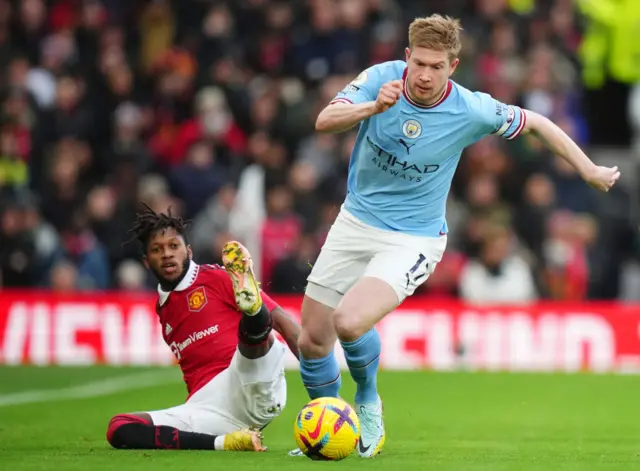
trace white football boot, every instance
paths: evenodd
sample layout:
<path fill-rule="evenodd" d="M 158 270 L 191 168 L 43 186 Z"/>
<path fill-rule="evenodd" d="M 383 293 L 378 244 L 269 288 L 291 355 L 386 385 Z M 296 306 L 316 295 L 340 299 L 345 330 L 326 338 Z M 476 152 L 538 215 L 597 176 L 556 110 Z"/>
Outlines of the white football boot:
<path fill-rule="evenodd" d="M 386 437 L 383 420 L 383 411 L 382 402 L 378 396 L 377 402 L 362 404 L 357 404 L 355 409 L 360 422 L 360 438 L 357 445 L 357 451 L 360 457 L 366 458 L 370 458 L 379 454 L 385 441 Z"/>

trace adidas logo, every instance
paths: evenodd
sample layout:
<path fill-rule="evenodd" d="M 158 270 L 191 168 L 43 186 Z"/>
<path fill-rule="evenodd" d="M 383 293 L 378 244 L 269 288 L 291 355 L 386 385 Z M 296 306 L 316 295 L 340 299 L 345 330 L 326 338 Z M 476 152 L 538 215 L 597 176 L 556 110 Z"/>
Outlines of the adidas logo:
<path fill-rule="evenodd" d="M 165 323 L 165 336 L 168 336 L 172 331 L 172 330 L 171 326 L 167 323 L 166 325 Z"/>

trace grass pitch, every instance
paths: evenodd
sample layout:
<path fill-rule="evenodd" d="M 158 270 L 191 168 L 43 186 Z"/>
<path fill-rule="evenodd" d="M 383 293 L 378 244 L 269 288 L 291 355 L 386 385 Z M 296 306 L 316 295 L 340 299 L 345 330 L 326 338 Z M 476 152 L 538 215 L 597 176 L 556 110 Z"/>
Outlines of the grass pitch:
<path fill-rule="evenodd" d="M 381 372 L 379 388 L 385 404 L 387 439 L 383 454 L 370 461 L 353 456 L 340 462 L 313 462 L 305 458 L 287 457 L 286 452 L 295 447 L 292 434 L 295 415 L 307 400 L 297 372 L 289 373 L 289 398 L 284 414 L 265 430 L 266 453 L 193 452 L 189 451 L 121 451 L 111 449 L 105 439 L 107 421 L 116 413 L 158 409 L 182 403 L 187 395 L 176 368 L 157 369 L 139 368 L 65 368 L 1 367 L 0 372 L 0 470 L 119 470 L 153 471 L 170 470 L 289 470 L 326 469 L 403 471 L 418 470 L 461 471 L 640 470 L 640 377 L 624 376 L 393 372 Z M 352 399 L 354 388 L 348 373 L 343 376 L 343 396 Z M 130 384 L 122 375 L 132 375 Z"/>

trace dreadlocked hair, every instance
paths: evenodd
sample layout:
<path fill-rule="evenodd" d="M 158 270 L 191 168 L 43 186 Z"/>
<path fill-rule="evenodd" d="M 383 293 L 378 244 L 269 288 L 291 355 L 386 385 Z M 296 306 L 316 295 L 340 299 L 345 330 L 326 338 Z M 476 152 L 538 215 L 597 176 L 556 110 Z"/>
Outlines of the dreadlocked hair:
<path fill-rule="evenodd" d="M 156 213 L 147 203 L 141 202 L 145 209 L 143 211 L 136 214 L 136 219 L 132 228 L 127 232 L 134 234 L 128 242 L 138 239 L 146 250 L 149 239 L 156 233 L 160 231 L 164 232 L 166 229 L 173 228 L 178 234 L 182 235 L 186 243 L 186 229 L 191 221 L 184 221 L 181 217 L 173 217 L 171 213 L 171 207 L 168 208 L 167 213 Z"/>

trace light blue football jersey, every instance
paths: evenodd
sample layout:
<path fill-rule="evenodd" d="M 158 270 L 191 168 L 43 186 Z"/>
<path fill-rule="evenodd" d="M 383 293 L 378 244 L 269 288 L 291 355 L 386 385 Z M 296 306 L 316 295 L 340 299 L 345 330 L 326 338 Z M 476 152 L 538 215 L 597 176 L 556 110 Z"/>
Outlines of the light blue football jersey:
<path fill-rule="evenodd" d="M 422 236 L 437 237 L 447 232 L 446 215 L 446 202 L 454 174 L 464 148 L 491 134 L 511 140 L 520 134 L 526 124 L 526 114 L 518 107 L 504 104 L 484 93 L 472 92 L 450 80 L 442 98 L 432 106 L 426 107 L 413 102 L 405 91 L 398 103 L 386 111 L 362 121 L 352 153 L 349 168 L 347 194 L 344 204 L 345 209 L 363 222 L 377 228 Z M 335 96 L 332 102 L 362 103 L 376 100 L 381 85 L 392 80 L 406 78 L 406 62 L 392 61 L 375 65 L 365 70 Z"/>

